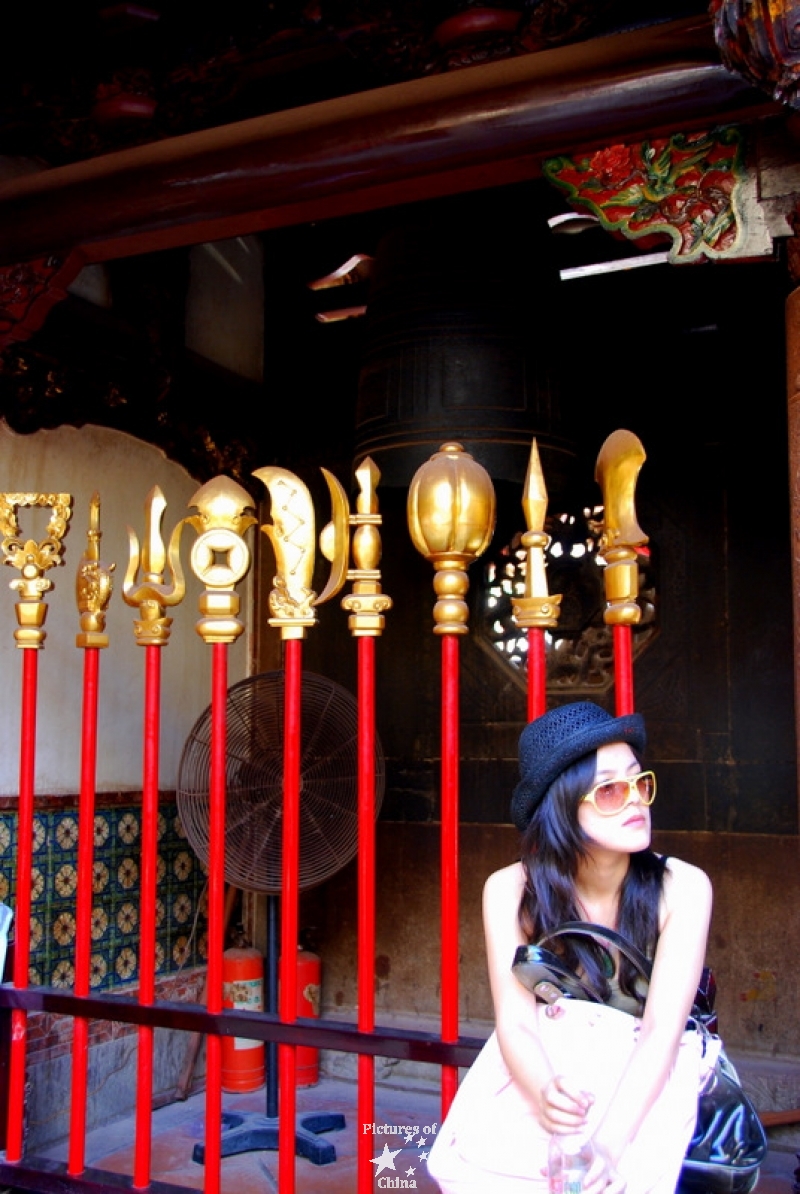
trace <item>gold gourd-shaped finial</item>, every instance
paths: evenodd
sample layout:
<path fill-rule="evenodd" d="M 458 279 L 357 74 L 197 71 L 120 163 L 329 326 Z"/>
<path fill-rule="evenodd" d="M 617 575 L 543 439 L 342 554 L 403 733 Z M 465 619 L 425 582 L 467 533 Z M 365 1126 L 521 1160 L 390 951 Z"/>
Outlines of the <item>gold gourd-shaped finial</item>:
<path fill-rule="evenodd" d="M 197 490 L 188 503 L 199 512 L 184 519 L 199 532 L 191 553 L 191 565 L 195 574 L 206 587 L 198 602 L 202 617 L 195 626 L 197 631 L 206 643 L 231 643 L 243 633 L 244 626 L 238 617 L 240 599 L 234 588 L 245 576 L 250 566 L 251 554 L 243 536 L 246 530 L 256 522 L 253 499 L 238 483 L 226 476 L 220 474 Z"/>
<path fill-rule="evenodd" d="M 106 612 L 111 595 L 113 584 L 111 575 L 115 568 L 115 564 L 105 565 L 100 561 L 99 548 L 102 535 L 100 528 L 100 495 L 95 491 L 90 501 L 90 515 L 86 548 L 80 562 L 76 578 L 76 597 L 80 618 L 81 631 L 76 637 L 76 645 L 80 648 L 103 648 L 108 646 L 109 639 L 105 632 Z"/>
<path fill-rule="evenodd" d="M 139 540 L 132 528 L 128 527 L 129 547 L 129 561 L 123 585 L 123 599 L 130 607 L 138 607 L 140 616 L 134 622 L 134 632 L 139 645 L 165 645 L 169 638 L 172 617 L 166 617 L 166 608 L 179 604 L 185 596 L 185 583 L 180 560 L 180 543 L 183 521 L 179 521 L 173 530 L 167 551 L 161 533 L 161 524 L 167 502 L 159 486 L 153 486 L 145 500 L 145 535 L 140 549 Z M 170 576 L 169 582 L 164 577 L 168 569 Z M 137 582 L 141 563 L 141 579 Z"/>
<path fill-rule="evenodd" d="M 526 550 L 525 594 L 521 597 L 512 597 L 512 613 L 515 623 L 521 628 L 539 627 L 544 628 L 557 626 L 560 611 L 561 595 L 550 596 L 548 592 L 544 553 L 550 542 L 550 538 L 544 531 L 548 500 L 536 439 L 532 443 L 525 483 L 522 504 L 528 530 L 521 537 L 521 544 Z"/>
<path fill-rule="evenodd" d="M 21 577 L 10 582 L 10 588 L 19 592 L 21 599 L 15 606 L 18 628 L 14 634 L 17 646 L 24 649 L 40 649 L 47 634 L 43 629 L 47 609 L 43 595 L 54 586 L 44 574 L 51 568 L 63 563 L 63 540 L 71 514 L 72 496 L 65 493 L 1 493 L 0 498 L 0 533 L 4 563 L 20 571 Z M 22 540 L 16 510 L 24 507 L 45 507 L 51 510 L 45 538 L 39 543 L 32 539 Z"/>
<path fill-rule="evenodd" d="M 599 544 L 599 553 L 605 562 L 604 580 L 607 605 L 604 614 L 605 623 L 613 625 L 633 625 L 640 621 L 641 611 L 638 601 L 639 583 L 636 547 L 648 543 L 648 537 L 638 524 L 635 506 L 635 491 L 639 473 L 646 457 L 642 443 L 633 432 L 621 429 L 611 434 L 604 443 L 597 458 L 595 477 L 603 492 L 604 516 L 603 530 Z"/>
<path fill-rule="evenodd" d="M 356 513 L 349 516 L 349 525 L 355 528 L 352 537 L 352 551 L 353 567 L 348 570 L 347 578 L 353 582 L 352 593 L 342 600 L 342 607 L 351 614 L 347 623 L 353 637 L 375 637 L 381 634 L 385 625 L 385 612 L 392 607 L 392 599 L 381 591 L 381 574 L 379 568 L 382 547 L 380 529 L 382 521 L 378 506 L 377 487 L 380 477 L 380 473 L 372 458 L 366 457 L 354 471 L 359 488 L 356 500 Z"/>
<path fill-rule="evenodd" d="M 495 493 L 489 474 L 459 443 L 447 442 L 413 476 L 408 494 L 407 511 L 409 531 L 415 547 L 435 567 L 434 588 L 437 598 L 434 610 L 434 633 L 441 635 L 462 635 L 467 633 L 468 606 L 464 598 L 468 588 L 467 568 L 487 547 L 493 534 L 495 522 Z"/>

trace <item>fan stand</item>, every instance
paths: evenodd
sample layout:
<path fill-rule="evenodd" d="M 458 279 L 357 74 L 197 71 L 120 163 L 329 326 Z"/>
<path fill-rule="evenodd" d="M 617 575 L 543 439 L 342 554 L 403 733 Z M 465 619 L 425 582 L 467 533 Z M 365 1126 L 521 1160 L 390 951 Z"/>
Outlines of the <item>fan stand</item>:
<path fill-rule="evenodd" d="M 222 1112 L 221 1157 L 257 1150 L 277 1150 L 279 1130 L 278 1101 L 277 1042 L 267 1042 L 266 1094 L 266 1116 L 256 1112 Z M 295 1130 L 295 1153 L 318 1166 L 329 1164 L 337 1160 L 334 1144 L 319 1138 L 322 1133 L 344 1130 L 346 1118 L 341 1113 L 325 1112 L 309 1112 L 298 1117 Z M 267 896 L 268 922 L 267 1010 L 276 1015 L 278 1008 L 278 978 L 277 945 L 278 897 L 271 894 Z M 198 1143 L 194 1146 L 192 1158 L 196 1163 L 204 1164 L 205 1144 Z"/>

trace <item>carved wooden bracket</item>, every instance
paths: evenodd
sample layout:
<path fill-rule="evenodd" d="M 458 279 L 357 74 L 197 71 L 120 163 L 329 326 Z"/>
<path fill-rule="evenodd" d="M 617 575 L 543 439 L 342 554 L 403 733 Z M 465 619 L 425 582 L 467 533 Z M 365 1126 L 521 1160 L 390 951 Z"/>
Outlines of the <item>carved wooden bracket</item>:
<path fill-rule="evenodd" d="M 50 255 L 38 257 L 33 260 L 0 267 L 0 352 L 13 342 L 26 339 L 40 328 L 51 308 L 66 297 L 68 287 L 84 265 L 84 257 L 77 249 L 63 257 Z"/>
<path fill-rule="evenodd" d="M 667 236 L 672 240 L 671 260 L 686 262 L 704 257 L 734 256 L 744 236 L 739 192 L 746 176 L 743 132 L 738 127 L 726 126 L 706 132 L 678 133 L 633 144 L 617 144 L 579 158 L 561 157 L 546 160 L 542 171 L 549 180 L 566 192 L 571 206 L 590 211 L 606 229 L 632 239 Z"/>
<path fill-rule="evenodd" d="M 798 87 L 800 83 L 800 4 L 795 0 L 712 0 L 710 9 L 713 20 L 715 39 L 723 62 L 726 67 L 770 94 L 777 100 L 799 108 Z"/>

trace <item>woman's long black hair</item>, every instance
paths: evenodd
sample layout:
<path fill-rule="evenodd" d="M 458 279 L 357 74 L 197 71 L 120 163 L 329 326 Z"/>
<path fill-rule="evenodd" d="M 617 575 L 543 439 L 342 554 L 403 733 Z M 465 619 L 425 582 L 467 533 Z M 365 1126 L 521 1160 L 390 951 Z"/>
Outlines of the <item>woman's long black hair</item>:
<path fill-rule="evenodd" d="M 575 882 L 580 859 L 586 855 L 590 840 L 578 823 L 578 808 L 581 799 L 594 785 L 597 761 L 596 753 L 591 753 L 568 767 L 553 783 L 536 809 L 522 838 L 520 855 L 527 879 L 519 911 L 520 924 L 529 942 L 537 942 L 565 921 L 584 919 L 575 891 Z M 629 868 L 622 885 L 616 929 L 651 959 L 654 955 L 659 929 L 659 909 L 666 860 L 647 849 L 631 855 Z M 607 955 L 589 940 L 572 939 L 547 942 L 547 948 L 562 955 L 567 964 L 581 971 L 590 985 L 606 999 L 609 993 Z M 619 966 L 619 986 L 623 994 L 642 998 L 635 986 L 636 970 L 621 956 Z"/>

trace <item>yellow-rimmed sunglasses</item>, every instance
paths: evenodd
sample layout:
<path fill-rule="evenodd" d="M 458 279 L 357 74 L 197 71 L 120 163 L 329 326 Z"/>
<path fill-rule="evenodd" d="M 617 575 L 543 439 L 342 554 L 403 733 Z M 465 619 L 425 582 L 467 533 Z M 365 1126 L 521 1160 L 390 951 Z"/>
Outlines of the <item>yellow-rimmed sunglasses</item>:
<path fill-rule="evenodd" d="M 634 801 L 634 790 L 640 802 L 647 806 L 652 804 L 656 794 L 656 778 L 653 771 L 644 771 L 625 778 L 602 782 L 596 785 L 581 799 L 581 803 L 589 801 L 601 816 L 609 816 L 617 814 Z"/>

